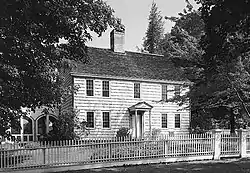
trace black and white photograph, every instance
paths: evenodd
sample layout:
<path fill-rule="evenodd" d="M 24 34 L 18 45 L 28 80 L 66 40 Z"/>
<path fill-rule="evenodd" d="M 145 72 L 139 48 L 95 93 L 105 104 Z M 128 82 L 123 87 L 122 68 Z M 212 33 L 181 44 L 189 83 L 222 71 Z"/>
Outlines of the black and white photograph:
<path fill-rule="evenodd" d="M 244 0 L 39 0 L 0 0 L 0 173 L 120 173 L 182 173 L 191 172 L 212 173 L 216 172 L 225 173 L 250 173 L 250 0 Z"/>

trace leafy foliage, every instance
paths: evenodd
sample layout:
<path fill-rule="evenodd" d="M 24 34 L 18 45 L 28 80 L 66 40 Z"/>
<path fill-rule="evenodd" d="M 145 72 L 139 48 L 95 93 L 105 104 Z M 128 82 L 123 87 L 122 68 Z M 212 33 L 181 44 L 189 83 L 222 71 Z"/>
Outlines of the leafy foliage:
<path fill-rule="evenodd" d="M 164 22 L 162 21 L 162 17 L 155 2 L 153 2 L 152 5 L 149 17 L 149 22 L 148 27 L 146 32 L 146 36 L 144 38 L 143 46 L 144 50 L 149 52 L 150 53 L 161 53 L 160 46 L 161 39 L 163 38 L 164 30 Z"/>
<path fill-rule="evenodd" d="M 1 25 L 0 34 L 0 93 L 1 97 L 0 102 L 0 117 L 1 127 L 0 135 L 6 135 L 6 130 L 11 126 L 17 123 L 16 121 L 23 113 L 20 108 L 25 107 L 33 109 L 42 106 L 55 106 L 61 103 L 61 98 L 66 90 L 61 85 L 63 80 L 60 76 L 58 69 L 69 67 L 69 60 L 86 62 L 86 48 L 85 44 L 91 37 L 90 31 L 96 32 L 99 36 L 106 30 L 108 26 L 118 26 L 117 20 L 113 15 L 113 9 L 101 0 L 59 0 L 55 1 L 45 0 L 25 0 L 21 1 L 13 0 L 1 0 L 0 20 Z M 61 38 L 67 42 L 60 42 Z"/>
<path fill-rule="evenodd" d="M 123 127 L 121 127 L 117 132 L 117 133 L 116 137 L 120 138 L 121 137 L 128 137 L 129 135 L 129 128 Z"/>
<path fill-rule="evenodd" d="M 202 13 L 202 17 L 205 23 L 205 35 L 202 40 L 201 45 L 205 52 L 203 57 L 205 66 L 203 71 L 204 77 L 204 84 L 206 88 L 206 92 L 202 94 L 206 95 L 207 100 L 204 106 L 211 107 L 218 107 L 222 106 L 233 109 L 233 108 L 238 107 L 245 110 L 248 115 L 248 111 L 245 103 L 248 103 L 250 98 L 249 57 L 249 45 L 250 47 L 249 36 L 250 32 L 249 28 L 250 16 L 250 2 L 243 0 L 238 1 L 205 1 L 201 3 L 202 5 L 201 9 Z"/>
<path fill-rule="evenodd" d="M 203 69 L 203 63 L 202 59 L 203 51 L 201 48 L 199 43 L 204 29 L 204 24 L 201 18 L 199 11 L 196 11 L 189 7 L 188 10 L 184 10 L 184 13 L 179 13 L 179 17 L 164 17 L 168 20 L 175 22 L 175 26 L 172 28 L 170 33 L 165 34 L 165 37 L 162 42 L 162 48 L 164 52 L 165 57 L 171 59 L 177 67 L 183 69 L 186 79 L 193 83 L 192 85 L 188 84 L 190 91 L 186 95 L 179 97 L 175 97 L 171 100 L 181 103 L 180 104 L 188 103 L 189 107 L 191 111 L 191 131 L 195 131 L 197 124 L 201 129 L 205 128 L 206 129 L 211 127 L 210 121 L 203 121 L 208 119 L 210 113 L 198 110 L 198 108 L 195 103 L 197 94 L 200 92 L 196 86 L 196 83 L 199 83 L 203 77 L 202 73 Z M 184 88 L 187 86 L 183 86 Z"/>
<path fill-rule="evenodd" d="M 69 140 L 78 139 L 85 136 L 89 134 L 89 132 L 86 127 L 87 122 L 83 121 L 81 123 L 78 117 L 76 111 L 63 111 L 58 117 L 58 118 L 53 124 L 53 130 L 52 130 L 46 135 L 45 133 L 43 140 L 49 141 L 52 140 Z"/>
<path fill-rule="evenodd" d="M 224 85 L 230 81 L 223 79 L 223 69 L 233 69 L 230 67 L 224 66 L 215 74 L 214 69 L 207 71 L 207 68 L 213 68 L 219 65 L 216 63 L 210 64 L 212 63 L 205 58 L 205 54 L 206 49 L 200 45 L 200 41 L 204 39 L 206 35 L 203 37 L 205 33 L 205 24 L 202 18 L 200 11 L 195 11 L 189 8 L 188 12 L 184 9 L 184 13 L 180 13 L 180 18 L 172 17 L 165 17 L 168 19 L 176 22 L 170 33 L 165 36 L 164 44 L 165 55 L 171 58 L 175 65 L 185 70 L 186 78 L 193 83 L 188 94 L 183 97 L 175 98 L 178 101 L 182 103 L 190 100 L 191 114 L 192 112 L 191 125 L 191 132 L 201 132 L 205 130 L 218 127 L 223 128 L 228 128 L 237 125 L 234 121 L 235 120 L 231 115 L 233 106 L 217 102 L 216 100 L 220 100 L 230 95 L 230 94 L 224 91 L 230 86 Z M 216 82 L 207 77 L 213 73 L 217 78 Z M 222 89 L 222 95 L 217 95 L 221 89 Z M 237 99 L 233 97 L 231 101 Z M 218 53 L 221 50 L 217 50 Z"/>
<path fill-rule="evenodd" d="M 194 83 L 188 95 L 191 101 L 192 110 L 196 110 L 196 113 L 203 112 L 205 117 L 209 112 L 212 116 L 207 117 L 220 119 L 218 113 L 222 109 L 224 109 L 223 113 L 224 115 L 221 119 L 221 121 L 226 120 L 230 122 L 231 133 L 233 132 L 236 125 L 234 121 L 244 118 L 249 120 L 249 115 L 246 103 L 249 103 L 250 76 L 249 75 L 249 32 L 250 3 L 244 0 L 238 1 L 209 0 L 207 1 L 196 1 L 202 4 L 200 10 L 202 19 L 204 22 L 204 36 L 201 37 L 201 43 L 200 41 L 201 50 L 205 52 L 197 59 L 200 61 L 194 61 L 189 64 L 195 64 L 190 74 L 195 74 L 196 78 L 189 78 Z M 233 109 L 239 109 L 242 114 L 235 114 Z"/>

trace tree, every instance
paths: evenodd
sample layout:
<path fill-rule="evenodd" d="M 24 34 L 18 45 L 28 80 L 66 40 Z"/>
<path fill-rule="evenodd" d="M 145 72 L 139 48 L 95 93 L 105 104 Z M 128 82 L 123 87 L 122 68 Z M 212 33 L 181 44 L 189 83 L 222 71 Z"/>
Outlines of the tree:
<path fill-rule="evenodd" d="M 144 50 L 148 51 L 150 53 L 161 53 L 160 46 L 161 39 L 163 38 L 164 32 L 164 22 L 162 21 L 162 17 L 155 2 L 153 2 L 152 5 L 149 17 L 149 22 L 148 27 L 146 32 L 146 36 L 142 39 L 144 40 L 143 45 Z"/>
<path fill-rule="evenodd" d="M 249 35 L 250 31 L 249 27 L 250 17 L 250 2 L 246 0 L 233 1 L 231 0 L 226 1 L 220 0 L 215 1 L 210 0 L 206 1 L 196 1 L 201 3 L 201 15 L 205 25 L 205 35 L 202 37 L 201 44 L 204 53 L 202 57 L 203 67 L 200 74 L 202 79 L 198 82 L 195 83 L 196 97 L 195 95 L 196 102 L 195 107 L 200 110 L 217 109 L 223 107 L 227 109 L 230 121 L 231 132 L 234 132 L 235 126 L 235 118 L 239 119 L 241 116 L 237 110 L 244 110 L 249 120 L 249 115 L 246 103 L 249 103 L 250 93 L 249 58 L 249 39 Z"/>
<path fill-rule="evenodd" d="M 6 136 L 6 130 L 13 126 L 17 126 L 17 119 L 25 113 L 22 110 L 23 107 L 34 109 L 41 106 L 55 106 L 61 103 L 64 94 L 66 89 L 62 87 L 63 78 L 60 78 L 59 69 L 69 66 L 70 60 L 85 62 L 87 49 L 84 43 L 92 38 L 89 31 L 93 31 L 100 36 L 109 26 L 114 27 L 118 26 L 117 20 L 113 15 L 113 9 L 101 0 L 59 0 L 55 1 L 45 0 L 1 0 L 0 21 L 1 25 L 0 34 L 1 36 L 0 43 L 0 121 L 1 125 L 0 130 L 0 135 Z M 68 43 L 60 43 L 59 39 L 65 39 Z"/>
<path fill-rule="evenodd" d="M 197 92 L 195 84 L 200 82 L 202 79 L 203 64 L 202 57 L 203 51 L 201 48 L 199 43 L 204 30 L 204 25 L 200 12 L 196 10 L 192 10 L 189 3 L 186 10 L 185 8 L 183 13 L 179 13 L 179 17 L 164 17 L 168 20 L 175 22 L 175 24 L 170 33 L 165 34 L 165 38 L 163 39 L 162 46 L 163 51 L 166 58 L 170 58 L 175 65 L 179 68 L 183 70 L 186 79 L 193 83 L 190 87 L 190 90 L 187 95 L 180 97 L 172 99 L 181 104 L 188 103 L 189 106 L 186 108 L 189 108 L 191 112 L 191 129 L 197 129 L 197 125 L 200 131 L 211 128 L 211 120 L 212 116 L 208 112 L 200 111 L 195 105 Z"/>
<path fill-rule="evenodd" d="M 199 11 L 195 12 L 190 9 L 189 12 L 184 11 L 184 14 L 180 14 L 180 18 L 171 17 L 166 19 L 174 20 L 176 24 L 171 31 L 171 33 L 166 36 L 164 49 L 174 62 L 185 71 L 186 77 L 194 84 L 190 87 L 190 91 L 184 98 L 177 99 L 181 104 L 189 99 L 192 113 L 192 117 L 191 126 L 199 124 L 201 128 L 209 129 L 214 128 L 216 123 L 220 127 L 230 127 L 233 133 L 235 128 L 240 126 L 236 122 L 242 118 L 249 120 L 248 114 L 247 104 L 249 101 L 249 41 L 249 26 L 247 25 L 249 14 L 249 3 L 246 1 L 237 2 L 227 1 L 198 1 L 202 5 Z"/>
<path fill-rule="evenodd" d="M 85 121 L 80 122 L 77 111 L 69 111 L 67 110 L 60 113 L 60 114 L 53 124 L 52 128 L 54 128 L 47 134 L 43 134 L 40 136 L 40 140 L 50 141 L 53 140 L 53 141 L 58 140 L 71 140 L 80 139 L 80 138 L 88 135 L 89 134 L 89 130 L 86 128 L 87 122 Z"/>

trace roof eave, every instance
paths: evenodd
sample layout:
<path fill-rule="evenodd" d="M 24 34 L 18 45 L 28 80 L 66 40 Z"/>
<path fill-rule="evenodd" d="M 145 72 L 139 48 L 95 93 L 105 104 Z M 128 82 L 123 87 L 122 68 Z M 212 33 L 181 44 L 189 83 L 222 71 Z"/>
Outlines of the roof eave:
<path fill-rule="evenodd" d="M 179 84 L 183 85 L 184 84 L 189 85 L 193 84 L 189 81 L 184 81 L 186 80 L 179 81 L 171 80 L 167 80 L 151 79 L 138 78 L 130 77 L 113 76 L 109 75 L 102 75 L 86 73 L 72 72 L 69 74 L 74 77 L 82 77 L 95 78 L 99 78 L 112 79 L 119 80 L 134 81 L 147 82 L 160 83 L 175 84 Z"/>

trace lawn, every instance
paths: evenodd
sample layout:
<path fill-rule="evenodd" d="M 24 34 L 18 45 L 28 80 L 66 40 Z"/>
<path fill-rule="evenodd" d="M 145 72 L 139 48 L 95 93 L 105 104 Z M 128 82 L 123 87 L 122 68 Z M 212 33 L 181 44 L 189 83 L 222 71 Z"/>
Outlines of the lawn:
<path fill-rule="evenodd" d="M 190 172 L 213 173 L 249 173 L 250 171 L 250 159 L 243 159 L 239 160 L 233 159 L 235 160 L 230 160 L 210 161 L 206 161 L 184 162 L 177 163 L 163 164 L 156 164 L 146 165 L 128 166 L 122 167 L 108 168 L 94 169 L 86 170 L 72 171 L 60 172 L 63 173 L 100 173 L 98 172 L 105 173 L 137 173 L 141 172 L 146 173 L 185 173 Z"/>

